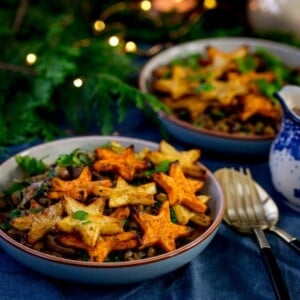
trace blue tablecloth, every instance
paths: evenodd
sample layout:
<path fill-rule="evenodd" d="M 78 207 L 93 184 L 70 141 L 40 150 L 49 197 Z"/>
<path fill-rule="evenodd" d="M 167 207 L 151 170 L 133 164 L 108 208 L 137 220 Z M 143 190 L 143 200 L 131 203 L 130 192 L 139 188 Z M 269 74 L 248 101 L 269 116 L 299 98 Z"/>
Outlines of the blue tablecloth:
<path fill-rule="evenodd" d="M 204 299 L 208 300 L 223 299 L 233 300 L 238 299 L 275 299 L 271 283 L 261 257 L 258 246 L 254 237 L 239 234 L 223 223 L 215 237 L 206 249 L 189 264 L 167 275 L 141 283 L 117 286 L 94 286 L 62 281 L 44 276 L 33 271 L 17 262 L 0 248 L 0 300 L 19 299 L 114 299 L 162 299 L 166 300 L 171 299 Z M 285 206 L 271 184 L 267 157 L 262 158 L 238 157 L 226 157 L 222 154 L 212 155 L 203 150 L 201 162 L 213 171 L 225 166 L 249 166 L 253 173 L 254 178 L 273 196 L 280 209 L 280 220 L 278 225 L 300 239 L 300 214 Z M 292 299 L 300 299 L 300 255 L 271 233 L 266 233 L 272 247 Z M 159 142 L 162 138 L 160 132 L 154 124 L 140 113 L 139 113 L 117 129 L 122 136 L 129 136 Z M 187 149 L 192 147 L 171 138 L 169 141 L 177 147 Z M 12 154 L 29 145 L 23 145 L 10 150 Z"/>

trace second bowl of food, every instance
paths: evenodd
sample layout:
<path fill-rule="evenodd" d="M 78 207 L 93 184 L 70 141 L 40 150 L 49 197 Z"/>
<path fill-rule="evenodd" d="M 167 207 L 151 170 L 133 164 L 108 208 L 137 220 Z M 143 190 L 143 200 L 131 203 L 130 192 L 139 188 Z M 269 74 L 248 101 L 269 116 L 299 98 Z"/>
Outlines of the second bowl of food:
<path fill-rule="evenodd" d="M 142 281 L 168 273 L 190 262 L 207 247 L 215 235 L 222 220 L 224 209 L 224 200 L 220 186 L 210 171 L 198 162 L 200 152 L 196 149 L 180 152 L 164 141 L 159 144 L 131 138 L 107 136 L 91 136 L 59 140 L 33 147 L 9 159 L 0 166 L 0 246 L 15 259 L 38 272 L 60 279 L 95 284 L 118 284 Z"/>
<path fill-rule="evenodd" d="M 170 134 L 182 141 L 212 151 L 233 154 L 250 154 L 259 155 L 268 153 L 271 144 L 281 125 L 282 112 L 280 105 L 274 97 L 274 93 L 287 83 L 299 84 L 300 80 L 300 51 L 296 48 L 280 43 L 265 40 L 249 38 L 213 38 L 184 43 L 165 50 L 152 58 L 147 62 L 141 71 L 139 79 L 140 89 L 144 92 L 153 94 L 165 104 L 169 112 L 159 111 L 159 117 L 162 123 Z"/>

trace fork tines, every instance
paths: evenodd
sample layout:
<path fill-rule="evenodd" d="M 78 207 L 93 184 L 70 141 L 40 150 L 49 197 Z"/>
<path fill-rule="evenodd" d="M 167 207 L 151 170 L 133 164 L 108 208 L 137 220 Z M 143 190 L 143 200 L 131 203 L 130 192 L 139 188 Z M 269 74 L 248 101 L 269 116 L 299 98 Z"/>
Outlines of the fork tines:
<path fill-rule="evenodd" d="M 239 171 L 232 168 L 227 170 L 227 176 L 225 176 L 226 191 L 227 209 L 226 215 L 230 222 L 234 225 L 234 223 L 239 223 L 239 226 L 243 225 L 246 227 L 258 227 L 267 225 L 263 204 L 260 198 L 250 171 L 249 168 L 244 169 L 240 167 Z"/>

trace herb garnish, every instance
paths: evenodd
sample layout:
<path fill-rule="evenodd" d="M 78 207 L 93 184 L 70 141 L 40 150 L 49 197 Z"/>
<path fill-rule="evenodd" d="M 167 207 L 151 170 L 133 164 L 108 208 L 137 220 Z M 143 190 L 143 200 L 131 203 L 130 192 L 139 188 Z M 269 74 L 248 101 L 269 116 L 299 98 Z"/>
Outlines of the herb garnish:
<path fill-rule="evenodd" d="M 79 211 L 75 211 L 72 215 L 72 218 L 78 220 L 80 220 L 82 224 L 86 224 L 91 222 L 88 220 L 88 216 L 89 216 L 88 212 L 81 210 L 77 210 Z"/>
<path fill-rule="evenodd" d="M 61 166 L 68 167 L 72 166 L 73 167 L 81 167 L 89 165 L 91 163 L 92 159 L 90 156 L 90 153 L 84 151 L 80 149 L 76 149 L 69 154 L 65 154 L 61 155 L 56 159 L 55 163 Z"/>
<path fill-rule="evenodd" d="M 152 169 L 147 171 L 145 171 L 145 175 L 149 178 L 150 177 L 155 173 L 157 172 L 161 172 L 166 173 L 168 171 L 170 163 L 172 163 L 168 160 L 164 160 L 162 161 L 156 166 Z"/>
<path fill-rule="evenodd" d="M 44 173 L 45 172 L 47 167 L 45 163 L 40 159 L 33 158 L 27 155 L 22 156 L 20 155 L 19 155 L 15 157 L 15 159 L 17 163 L 24 171 L 28 173 L 29 176 L 32 176 Z"/>

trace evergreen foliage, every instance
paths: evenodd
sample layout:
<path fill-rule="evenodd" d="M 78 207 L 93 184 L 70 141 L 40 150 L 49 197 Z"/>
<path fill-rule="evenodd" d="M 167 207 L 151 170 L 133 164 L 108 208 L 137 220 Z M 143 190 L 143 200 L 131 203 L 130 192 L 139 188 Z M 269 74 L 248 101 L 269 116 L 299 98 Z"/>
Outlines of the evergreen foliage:
<path fill-rule="evenodd" d="M 97 127 L 100 133 L 108 134 L 113 131 L 115 117 L 120 122 L 125 118 L 127 109 L 132 106 L 142 110 L 147 109 L 149 101 L 154 107 L 161 108 L 159 102 L 149 95 L 142 94 L 132 83 L 132 77 L 137 71 L 134 66 L 133 57 L 125 54 L 120 48 L 113 48 L 107 42 L 107 36 L 95 35 L 92 25 L 96 17 L 92 15 L 101 8 L 92 1 L 8 1 L 3 3 L 0 13 L 1 22 L 0 37 L 2 44 L 0 48 L 0 147 L 38 140 L 50 140 L 70 133 L 85 133 L 92 127 Z M 31 66 L 26 65 L 25 57 L 29 52 L 37 55 L 37 62 Z M 83 86 L 77 89 L 73 84 L 74 78 L 82 78 Z"/>
<path fill-rule="evenodd" d="M 246 18 L 236 18 L 234 12 L 241 14 L 244 1 L 236 0 L 221 0 L 217 9 L 205 12 L 201 10 L 201 0 L 199 4 L 201 19 L 192 15 L 176 16 L 172 13 L 153 18 L 145 12 L 136 10 L 138 1 L 128 1 L 56 0 L 52 1 L 22 0 L 2 0 L 0 14 L 0 41 L 0 150 L 13 145 L 41 140 L 47 141 L 69 134 L 85 134 L 92 128 L 104 134 L 110 134 L 116 124 L 124 119 L 130 106 L 144 111 L 148 116 L 149 104 L 154 110 L 165 109 L 154 97 L 140 92 L 133 81 L 139 72 L 135 55 L 125 54 L 121 47 L 111 47 L 106 40 L 112 33 L 121 33 L 134 41 L 149 45 L 168 42 L 177 43 L 189 40 L 217 36 L 251 36 L 252 34 L 245 22 Z M 112 24 L 103 32 L 96 34 L 93 30 L 93 22 L 99 18 L 101 13 L 106 12 L 108 24 Z M 293 40 L 289 37 L 274 33 L 268 38 L 293 44 Z M 25 58 L 28 53 L 36 53 L 37 61 L 32 65 L 26 64 Z M 78 89 L 72 84 L 75 78 L 82 78 L 84 84 Z M 118 13 L 110 14 L 115 8 Z"/>

